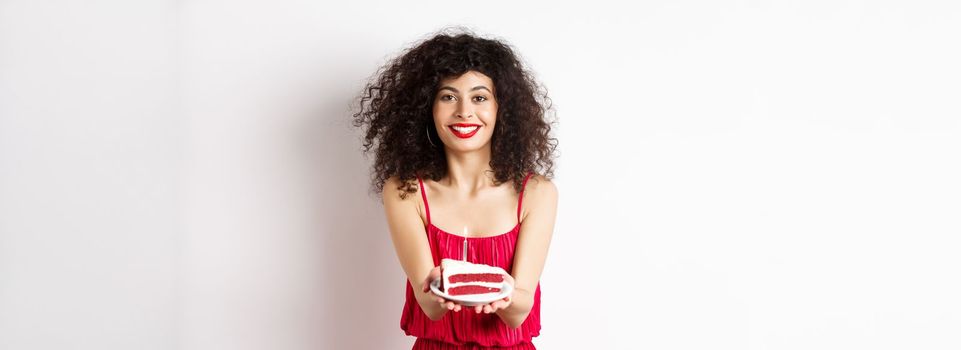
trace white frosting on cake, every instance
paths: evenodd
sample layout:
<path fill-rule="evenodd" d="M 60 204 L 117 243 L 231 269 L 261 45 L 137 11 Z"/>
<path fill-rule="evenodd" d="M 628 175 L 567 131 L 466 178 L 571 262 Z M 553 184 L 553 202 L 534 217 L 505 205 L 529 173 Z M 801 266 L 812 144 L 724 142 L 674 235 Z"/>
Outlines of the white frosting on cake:
<path fill-rule="evenodd" d="M 481 274 L 488 273 L 506 275 L 508 274 L 503 268 L 482 264 L 475 264 L 463 261 L 450 259 L 442 259 L 441 265 L 443 284 L 445 293 L 451 288 L 468 285 L 474 285 L 500 289 L 503 285 L 503 282 L 484 282 L 450 283 L 449 277 L 453 275 L 462 274 Z M 500 293 L 498 292 L 491 293 Z"/>

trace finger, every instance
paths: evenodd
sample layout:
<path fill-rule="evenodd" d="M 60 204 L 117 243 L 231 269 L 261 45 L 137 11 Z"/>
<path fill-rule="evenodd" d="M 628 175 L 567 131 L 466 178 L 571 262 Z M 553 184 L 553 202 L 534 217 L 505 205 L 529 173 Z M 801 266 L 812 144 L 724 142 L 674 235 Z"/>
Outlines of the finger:
<path fill-rule="evenodd" d="M 479 313 L 483 310 L 483 306 L 482 305 L 478 305 L 473 308 L 475 308 L 475 312 L 478 313 Z"/>
<path fill-rule="evenodd" d="M 455 305 L 454 311 L 457 312 L 459 312 L 461 310 L 461 306 L 459 305 Z"/>

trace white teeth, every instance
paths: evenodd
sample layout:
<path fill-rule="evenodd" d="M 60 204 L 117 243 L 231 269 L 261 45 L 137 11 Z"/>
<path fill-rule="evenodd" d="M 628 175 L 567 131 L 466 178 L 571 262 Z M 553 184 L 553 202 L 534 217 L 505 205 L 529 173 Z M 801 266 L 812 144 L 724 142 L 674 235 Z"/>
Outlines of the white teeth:
<path fill-rule="evenodd" d="M 478 128 L 479 128 L 479 126 L 465 127 L 452 126 L 452 128 L 456 131 L 460 133 L 466 134 L 472 132 Z"/>

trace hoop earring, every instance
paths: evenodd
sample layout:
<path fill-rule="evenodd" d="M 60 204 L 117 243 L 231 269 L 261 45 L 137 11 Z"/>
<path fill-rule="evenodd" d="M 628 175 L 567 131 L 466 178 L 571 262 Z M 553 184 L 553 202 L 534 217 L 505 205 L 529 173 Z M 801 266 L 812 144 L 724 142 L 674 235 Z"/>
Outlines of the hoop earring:
<path fill-rule="evenodd" d="M 428 140 L 431 145 L 431 146 L 436 148 L 436 146 L 432 141 L 430 137 L 429 126 L 430 125 L 425 125 L 425 129 L 427 132 L 427 136 Z"/>

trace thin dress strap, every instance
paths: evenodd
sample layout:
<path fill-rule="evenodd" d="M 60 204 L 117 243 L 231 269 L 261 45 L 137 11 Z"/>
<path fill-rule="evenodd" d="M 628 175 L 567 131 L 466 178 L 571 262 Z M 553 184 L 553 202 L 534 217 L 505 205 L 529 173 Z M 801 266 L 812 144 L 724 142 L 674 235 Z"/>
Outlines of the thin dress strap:
<path fill-rule="evenodd" d="M 533 172 L 530 172 L 525 178 L 524 182 L 523 182 L 521 191 L 519 195 L 519 200 L 517 208 L 517 215 L 518 223 L 520 223 L 521 208 L 523 197 L 524 191 L 526 187 L 526 185 Z"/>
<path fill-rule="evenodd" d="M 429 207 L 426 194 L 425 187 L 424 187 L 422 179 L 418 176 L 417 177 L 420 188 L 420 192 L 421 192 L 425 207 L 427 222 L 428 226 L 429 225 L 431 224 Z"/>

